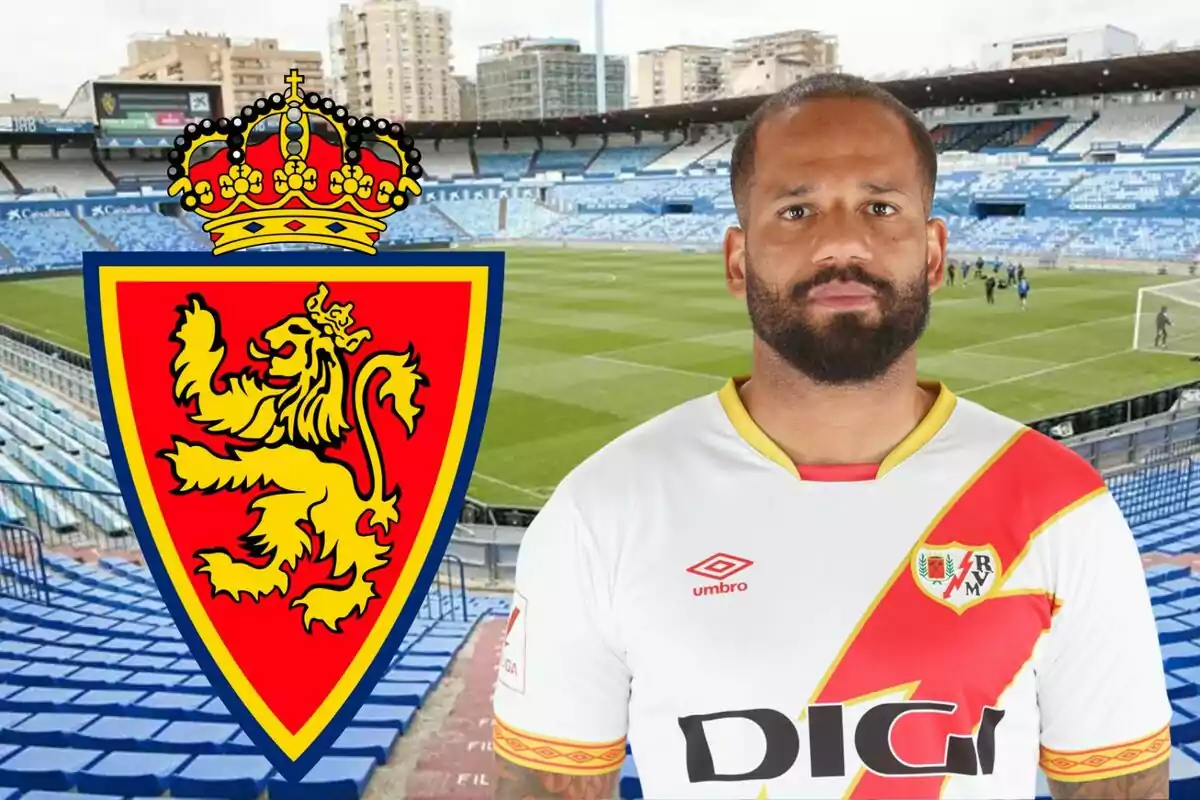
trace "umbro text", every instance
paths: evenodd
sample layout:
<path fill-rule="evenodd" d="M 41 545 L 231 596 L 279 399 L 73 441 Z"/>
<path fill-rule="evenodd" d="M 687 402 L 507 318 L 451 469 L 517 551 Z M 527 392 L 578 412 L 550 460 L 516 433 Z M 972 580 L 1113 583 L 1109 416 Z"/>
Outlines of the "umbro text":
<path fill-rule="evenodd" d="M 715 585 L 709 585 L 693 587 L 693 594 L 696 596 L 729 594 L 727 593 L 742 592 L 747 591 L 748 587 L 747 582 L 728 583 L 721 582 Z"/>

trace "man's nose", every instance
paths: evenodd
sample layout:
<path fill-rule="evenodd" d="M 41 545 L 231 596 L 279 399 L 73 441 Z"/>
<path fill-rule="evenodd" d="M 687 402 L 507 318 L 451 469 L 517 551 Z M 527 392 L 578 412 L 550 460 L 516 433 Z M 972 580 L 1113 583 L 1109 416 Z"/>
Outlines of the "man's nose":
<path fill-rule="evenodd" d="M 821 216 L 813 232 L 816 242 L 813 254 L 814 263 L 818 265 L 829 265 L 868 264 L 871 260 L 871 253 L 868 227 L 858 215 L 849 209 L 835 209 Z"/>

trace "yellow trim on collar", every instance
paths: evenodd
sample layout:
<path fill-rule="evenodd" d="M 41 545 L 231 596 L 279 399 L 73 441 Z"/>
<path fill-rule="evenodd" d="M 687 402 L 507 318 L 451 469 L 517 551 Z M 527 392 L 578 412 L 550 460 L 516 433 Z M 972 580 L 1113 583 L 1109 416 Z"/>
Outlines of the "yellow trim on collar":
<path fill-rule="evenodd" d="M 748 380 L 750 376 L 734 376 L 718 391 L 718 398 L 730 422 L 739 436 L 758 452 L 799 479 L 799 473 L 796 466 L 783 450 L 754 422 L 743 404 L 738 391 L 739 386 Z M 943 383 L 921 381 L 920 386 L 937 392 L 937 397 L 926 416 L 881 462 L 875 478 L 880 478 L 918 451 L 942 429 L 952 414 L 958 399 Z"/>

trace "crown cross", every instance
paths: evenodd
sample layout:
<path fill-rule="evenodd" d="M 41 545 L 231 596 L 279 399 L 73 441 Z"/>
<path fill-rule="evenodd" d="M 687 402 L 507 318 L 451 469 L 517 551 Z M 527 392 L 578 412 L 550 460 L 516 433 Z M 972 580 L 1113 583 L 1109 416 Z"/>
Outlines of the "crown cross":
<path fill-rule="evenodd" d="M 304 76 L 299 73 L 297 69 L 293 67 L 285 78 L 285 82 L 290 86 L 289 93 L 286 99 L 289 101 L 298 101 L 303 98 L 299 90 L 300 85 L 305 81 Z"/>

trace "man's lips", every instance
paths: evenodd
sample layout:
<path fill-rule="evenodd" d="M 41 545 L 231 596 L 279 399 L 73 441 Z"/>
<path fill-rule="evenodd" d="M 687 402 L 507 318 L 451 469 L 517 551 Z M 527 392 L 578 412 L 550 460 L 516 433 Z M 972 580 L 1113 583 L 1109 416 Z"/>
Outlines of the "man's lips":
<path fill-rule="evenodd" d="M 809 301 L 819 305 L 843 309 L 864 307 L 873 303 L 878 294 L 874 289 L 862 283 L 841 281 L 834 281 L 816 286 L 807 293 Z"/>

